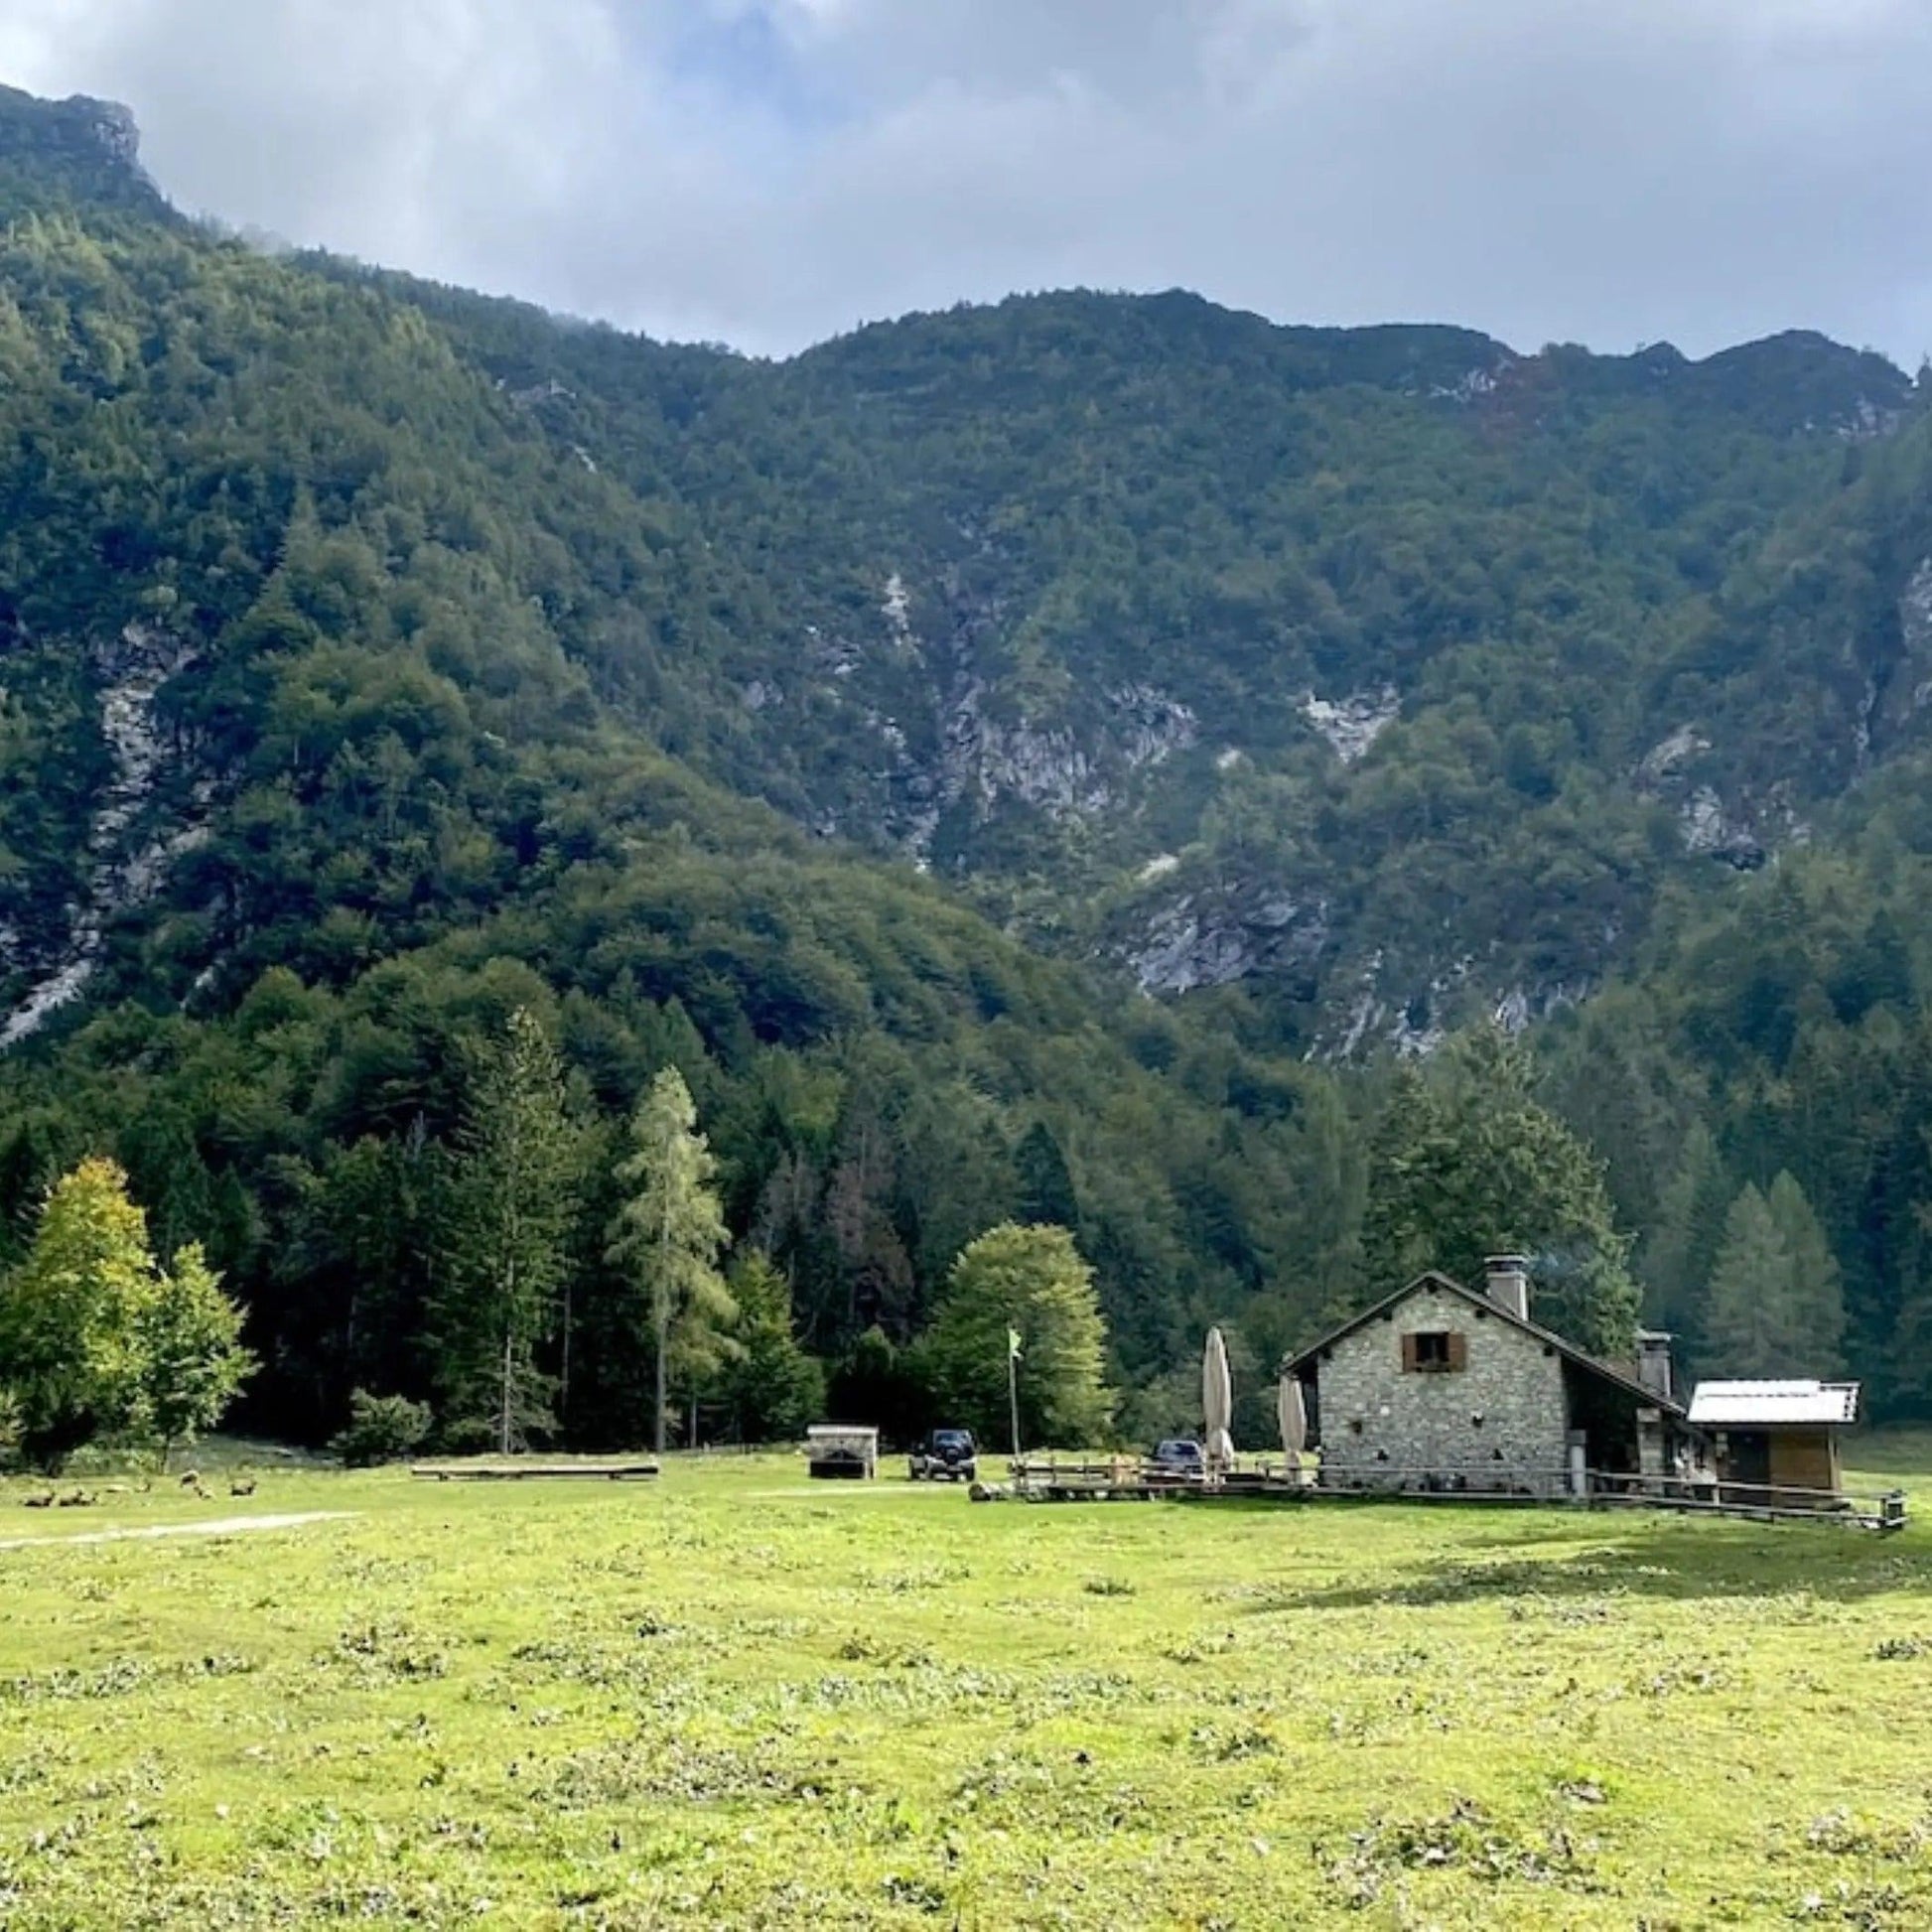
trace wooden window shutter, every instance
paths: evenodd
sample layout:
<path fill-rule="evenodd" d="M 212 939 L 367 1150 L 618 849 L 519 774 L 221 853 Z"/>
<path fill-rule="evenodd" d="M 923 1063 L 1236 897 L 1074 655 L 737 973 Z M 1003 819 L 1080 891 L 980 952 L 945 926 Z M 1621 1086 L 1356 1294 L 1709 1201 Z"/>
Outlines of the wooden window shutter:
<path fill-rule="evenodd" d="M 1402 1350 L 1402 1367 L 1405 1372 L 1415 1372 L 1418 1367 L 1418 1356 L 1416 1335 L 1406 1332 L 1401 1338 Z"/>
<path fill-rule="evenodd" d="M 1459 1331 L 1450 1333 L 1448 1338 L 1448 1367 L 1452 1371 L 1463 1371 L 1466 1367 L 1466 1336 Z"/>

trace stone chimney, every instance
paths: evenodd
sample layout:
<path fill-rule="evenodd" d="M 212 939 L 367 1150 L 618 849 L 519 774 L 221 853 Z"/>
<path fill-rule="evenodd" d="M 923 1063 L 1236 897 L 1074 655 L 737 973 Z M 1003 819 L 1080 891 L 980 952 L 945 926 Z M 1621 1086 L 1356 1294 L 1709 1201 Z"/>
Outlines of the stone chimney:
<path fill-rule="evenodd" d="M 1654 1395 L 1667 1402 L 1673 1400 L 1673 1384 L 1671 1354 L 1672 1335 L 1668 1332 L 1639 1329 L 1637 1333 L 1637 1380 Z"/>
<path fill-rule="evenodd" d="M 1529 1259 L 1519 1255 L 1496 1255 L 1485 1260 L 1486 1295 L 1496 1306 L 1520 1319 L 1527 1320 L 1530 1314 Z"/>

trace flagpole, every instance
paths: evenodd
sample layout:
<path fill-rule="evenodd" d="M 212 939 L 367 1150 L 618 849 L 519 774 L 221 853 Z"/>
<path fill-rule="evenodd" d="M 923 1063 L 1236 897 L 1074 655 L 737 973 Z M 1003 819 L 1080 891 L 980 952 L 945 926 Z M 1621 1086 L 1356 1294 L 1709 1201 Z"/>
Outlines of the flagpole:
<path fill-rule="evenodd" d="M 1021 1455 L 1019 1414 L 1017 1388 L 1017 1366 L 1019 1355 L 1016 1336 L 1010 1330 L 1008 1356 L 1012 1454 L 1016 1460 Z"/>

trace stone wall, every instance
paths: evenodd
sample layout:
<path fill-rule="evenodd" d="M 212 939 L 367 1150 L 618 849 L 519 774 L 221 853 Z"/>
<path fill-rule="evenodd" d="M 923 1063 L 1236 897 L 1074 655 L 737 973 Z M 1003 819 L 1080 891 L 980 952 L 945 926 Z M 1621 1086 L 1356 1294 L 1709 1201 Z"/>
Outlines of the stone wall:
<path fill-rule="evenodd" d="M 1559 1495 L 1564 1489 L 1568 1422 L 1563 1360 L 1542 1341 L 1452 1294 L 1426 1288 L 1336 1342 L 1315 1365 L 1323 1481 L 1338 1477 L 1348 1486 L 1420 1487 L 1418 1471 L 1464 1476 L 1469 1486 Z M 1461 1335 L 1464 1367 L 1448 1371 L 1404 1370 L 1403 1336 L 1432 1331 Z"/>

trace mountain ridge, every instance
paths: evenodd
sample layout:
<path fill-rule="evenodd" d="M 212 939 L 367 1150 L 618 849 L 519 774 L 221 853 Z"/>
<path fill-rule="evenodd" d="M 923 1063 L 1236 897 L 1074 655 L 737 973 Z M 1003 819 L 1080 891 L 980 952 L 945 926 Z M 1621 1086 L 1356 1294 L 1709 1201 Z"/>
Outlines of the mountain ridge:
<path fill-rule="evenodd" d="M 1012 1212 L 1069 1219 L 1097 1266 L 1122 1379 L 1155 1405 L 1207 1318 L 1259 1363 L 1356 1298 L 1366 1189 L 1391 1072 L 1475 1019 L 1525 1034 L 1547 1094 L 1600 1147 L 1658 1313 L 1696 1334 L 1699 1307 L 1664 1196 L 1694 1127 L 1710 1136 L 1709 1191 L 1796 1173 L 1845 1260 L 1854 1346 L 1898 1414 L 1932 1399 L 1902 1368 L 1918 1328 L 1932 1056 L 1923 1020 L 1932 590 L 1932 435 L 1922 389 L 1880 359 L 1798 331 L 1703 358 L 1514 350 L 1457 329 L 1292 330 L 1185 296 L 1042 295 L 882 324 L 777 362 L 648 341 L 324 256 L 265 254 L 174 215 L 138 180 L 126 130 L 87 103 L 28 112 L 0 100 L 0 987 L 15 1044 L 0 1060 L 0 1243 L 64 1157 L 113 1147 L 170 1243 L 198 1237 L 247 1301 L 275 1399 L 322 1434 L 355 1385 L 419 1389 L 434 1186 L 465 1052 L 522 1004 L 559 1038 L 586 1131 L 607 1137 L 658 1065 L 684 1069 L 721 1155 L 733 1231 L 787 1273 L 798 1330 L 836 1359 L 870 1326 L 907 1342 L 962 1241 Z M 591 1300 L 616 1296 L 588 1208 L 579 1265 Z M 617 1370 L 575 1428 L 621 1433 Z"/>

